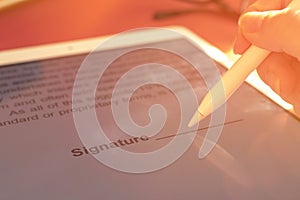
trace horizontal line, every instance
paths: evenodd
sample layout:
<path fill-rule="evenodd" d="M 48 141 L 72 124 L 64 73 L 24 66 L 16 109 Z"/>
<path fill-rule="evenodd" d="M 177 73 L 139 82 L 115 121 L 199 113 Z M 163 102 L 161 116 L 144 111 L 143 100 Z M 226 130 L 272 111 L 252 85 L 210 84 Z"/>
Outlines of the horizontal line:
<path fill-rule="evenodd" d="M 177 136 L 179 136 L 191 133 L 195 131 L 205 130 L 211 128 L 218 127 L 223 125 L 227 125 L 243 121 L 243 119 L 238 119 L 240 120 L 237 120 L 226 122 L 222 124 L 219 124 L 210 126 L 197 129 L 189 131 L 183 132 L 176 134 L 174 134 L 158 138 L 155 139 L 157 140 L 161 140 Z"/>

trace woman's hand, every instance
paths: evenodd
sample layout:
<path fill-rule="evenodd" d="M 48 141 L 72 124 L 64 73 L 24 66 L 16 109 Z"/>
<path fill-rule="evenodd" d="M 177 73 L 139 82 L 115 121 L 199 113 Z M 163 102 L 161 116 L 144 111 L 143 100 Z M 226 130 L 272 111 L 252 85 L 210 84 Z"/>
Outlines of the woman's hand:
<path fill-rule="evenodd" d="M 244 14 L 240 17 L 239 24 L 239 29 L 234 49 L 234 53 L 242 54 L 251 44 L 268 50 L 272 52 L 257 69 L 258 73 L 263 81 L 267 84 L 286 101 L 294 105 L 296 110 L 300 108 L 300 26 L 300 0 L 257 0 L 247 8 Z"/>

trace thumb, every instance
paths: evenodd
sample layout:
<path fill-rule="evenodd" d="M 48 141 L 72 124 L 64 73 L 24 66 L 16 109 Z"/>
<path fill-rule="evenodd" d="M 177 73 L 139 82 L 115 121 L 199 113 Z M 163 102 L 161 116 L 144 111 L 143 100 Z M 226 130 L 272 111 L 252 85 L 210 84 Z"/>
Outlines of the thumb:
<path fill-rule="evenodd" d="M 300 41 L 299 37 L 300 29 L 300 19 L 299 10 L 289 9 L 291 8 L 287 8 L 282 10 L 258 12 L 249 12 L 241 16 L 239 22 L 241 31 L 245 38 L 250 42 L 255 45 L 262 48 L 266 49 L 270 51 L 279 52 L 284 52 L 300 60 Z"/>

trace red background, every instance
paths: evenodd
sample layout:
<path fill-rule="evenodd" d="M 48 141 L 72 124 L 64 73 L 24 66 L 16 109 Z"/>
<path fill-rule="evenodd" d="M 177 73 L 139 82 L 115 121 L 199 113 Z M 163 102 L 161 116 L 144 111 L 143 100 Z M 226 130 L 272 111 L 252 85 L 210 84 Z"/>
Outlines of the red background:
<path fill-rule="evenodd" d="M 224 15 L 218 15 L 211 13 L 192 13 L 161 20 L 153 20 L 153 14 L 157 11 L 176 9 L 194 8 L 194 5 L 174 0 L 92 0 L 85 1 L 81 0 L 32 0 L 4 10 L 0 10 L 0 50 L 9 49 L 28 46 L 77 39 L 117 33 L 126 30 L 139 27 L 177 25 L 182 25 L 187 27 L 222 50 L 227 51 L 231 48 L 233 43 L 237 25 L 237 19 Z M 227 0 L 229 5 L 237 9 L 239 6 L 239 1 L 233 0 Z"/>

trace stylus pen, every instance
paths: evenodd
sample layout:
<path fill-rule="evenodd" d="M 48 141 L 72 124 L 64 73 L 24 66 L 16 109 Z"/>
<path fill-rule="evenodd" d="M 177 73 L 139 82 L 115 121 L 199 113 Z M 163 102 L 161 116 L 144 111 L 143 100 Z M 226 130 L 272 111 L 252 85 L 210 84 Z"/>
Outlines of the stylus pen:
<path fill-rule="evenodd" d="M 197 110 L 189 122 L 188 126 L 191 127 L 210 114 L 215 110 L 226 102 L 230 97 L 240 86 L 246 79 L 250 73 L 256 69 L 259 65 L 271 52 L 252 45 L 248 49 L 236 62 L 223 76 L 212 88 L 206 95 L 197 109 Z"/>

